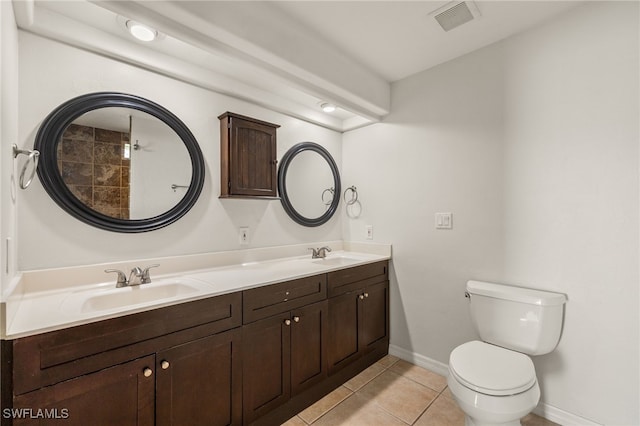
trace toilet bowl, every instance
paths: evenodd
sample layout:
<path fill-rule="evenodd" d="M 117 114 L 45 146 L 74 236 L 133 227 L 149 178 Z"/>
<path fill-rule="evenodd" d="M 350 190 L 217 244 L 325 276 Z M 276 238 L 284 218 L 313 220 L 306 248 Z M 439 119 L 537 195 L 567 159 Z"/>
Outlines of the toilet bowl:
<path fill-rule="evenodd" d="M 539 402 L 540 390 L 536 379 L 534 366 L 530 358 L 523 354 L 478 341 L 472 341 L 457 347 L 451 354 L 449 365 L 448 386 L 454 398 L 465 415 L 467 426 L 479 426 L 494 425 L 515 426 L 520 425 L 520 419 L 532 411 Z"/>
<path fill-rule="evenodd" d="M 545 354 L 554 350 L 560 339 L 566 298 L 564 294 L 476 281 L 468 281 L 465 295 L 468 299 L 472 319 L 482 341 L 475 340 L 456 347 L 450 354 L 449 365 L 448 386 L 455 400 L 465 414 L 465 425 L 470 426 L 488 426 L 492 425 L 511 426 L 521 425 L 520 420 L 536 407 L 540 399 L 540 391 L 533 362 L 529 356 Z"/>

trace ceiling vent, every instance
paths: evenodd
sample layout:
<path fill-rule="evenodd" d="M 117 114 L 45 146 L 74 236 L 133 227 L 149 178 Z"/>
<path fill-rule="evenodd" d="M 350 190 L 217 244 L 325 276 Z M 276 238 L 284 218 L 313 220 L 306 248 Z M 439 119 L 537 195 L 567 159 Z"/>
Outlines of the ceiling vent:
<path fill-rule="evenodd" d="M 459 26 L 479 17 L 480 15 L 479 11 L 476 5 L 473 1 L 464 1 L 462 2 L 452 2 L 430 13 L 445 31 L 449 31 Z"/>

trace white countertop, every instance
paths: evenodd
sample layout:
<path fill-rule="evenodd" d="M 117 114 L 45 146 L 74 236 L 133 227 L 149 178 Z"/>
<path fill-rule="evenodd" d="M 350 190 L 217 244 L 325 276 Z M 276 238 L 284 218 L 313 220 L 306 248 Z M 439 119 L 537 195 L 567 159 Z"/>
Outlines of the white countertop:
<path fill-rule="evenodd" d="M 241 251 L 232 254 L 214 255 L 218 259 L 224 257 L 223 266 L 185 270 L 174 266 L 172 273 L 154 274 L 157 269 L 151 269 L 152 283 L 115 289 L 115 276 L 98 275 L 104 282 L 79 283 L 79 276 L 88 276 L 87 267 L 72 269 L 33 272 L 33 276 L 27 275 L 14 293 L 4 303 L 5 327 L 3 338 L 12 339 L 70 327 L 199 299 L 235 292 L 270 284 L 326 273 L 332 271 L 390 259 L 391 255 L 391 245 L 348 244 L 334 243 L 335 249 L 324 259 L 312 260 L 310 254 L 234 263 L 233 260 L 261 257 Z M 269 254 L 274 257 L 279 253 L 292 253 L 291 245 L 284 250 L 269 249 Z M 179 263 L 175 258 L 149 261 L 156 263 Z M 106 265 L 92 265 L 90 271 L 101 271 Z M 51 277 L 51 288 L 40 281 Z M 192 266 L 198 266 L 197 262 L 189 259 Z M 141 268 L 151 263 L 140 263 Z M 269 257 L 262 253 L 263 258 Z"/>

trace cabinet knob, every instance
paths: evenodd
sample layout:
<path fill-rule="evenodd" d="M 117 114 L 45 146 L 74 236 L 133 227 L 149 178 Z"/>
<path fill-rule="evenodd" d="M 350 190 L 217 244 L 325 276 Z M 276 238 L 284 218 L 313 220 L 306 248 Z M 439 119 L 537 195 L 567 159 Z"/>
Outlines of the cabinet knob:
<path fill-rule="evenodd" d="M 167 360 L 163 360 L 161 363 L 161 368 L 164 370 L 168 369 L 170 365 L 170 364 Z"/>
<path fill-rule="evenodd" d="M 298 323 L 300 321 L 300 317 L 298 316 L 294 316 L 293 319 L 294 322 Z"/>
<path fill-rule="evenodd" d="M 369 296 L 369 294 L 365 292 L 364 295 L 365 298 L 368 298 Z"/>
<path fill-rule="evenodd" d="M 359 294 L 359 299 L 362 300 L 364 299 L 364 295 L 362 293 L 360 296 Z"/>
<path fill-rule="evenodd" d="M 290 326 L 291 322 L 291 320 L 290 319 L 286 319 L 285 321 L 284 319 L 284 323 L 286 326 Z"/>
<path fill-rule="evenodd" d="M 149 377 L 153 374 L 153 370 L 150 368 L 147 367 L 143 369 L 143 374 L 145 377 Z"/>

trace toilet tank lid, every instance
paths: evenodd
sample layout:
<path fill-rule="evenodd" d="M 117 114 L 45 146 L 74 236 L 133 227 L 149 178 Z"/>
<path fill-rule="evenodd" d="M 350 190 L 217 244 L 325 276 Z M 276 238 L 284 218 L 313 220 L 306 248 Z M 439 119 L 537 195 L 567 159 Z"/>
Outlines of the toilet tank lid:
<path fill-rule="evenodd" d="M 561 293 L 538 290 L 480 281 L 471 280 L 467 282 L 466 291 L 472 295 L 479 295 L 501 299 L 542 306 L 550 306 L 561 305 L 567 302 L 567 296 Z"/>

